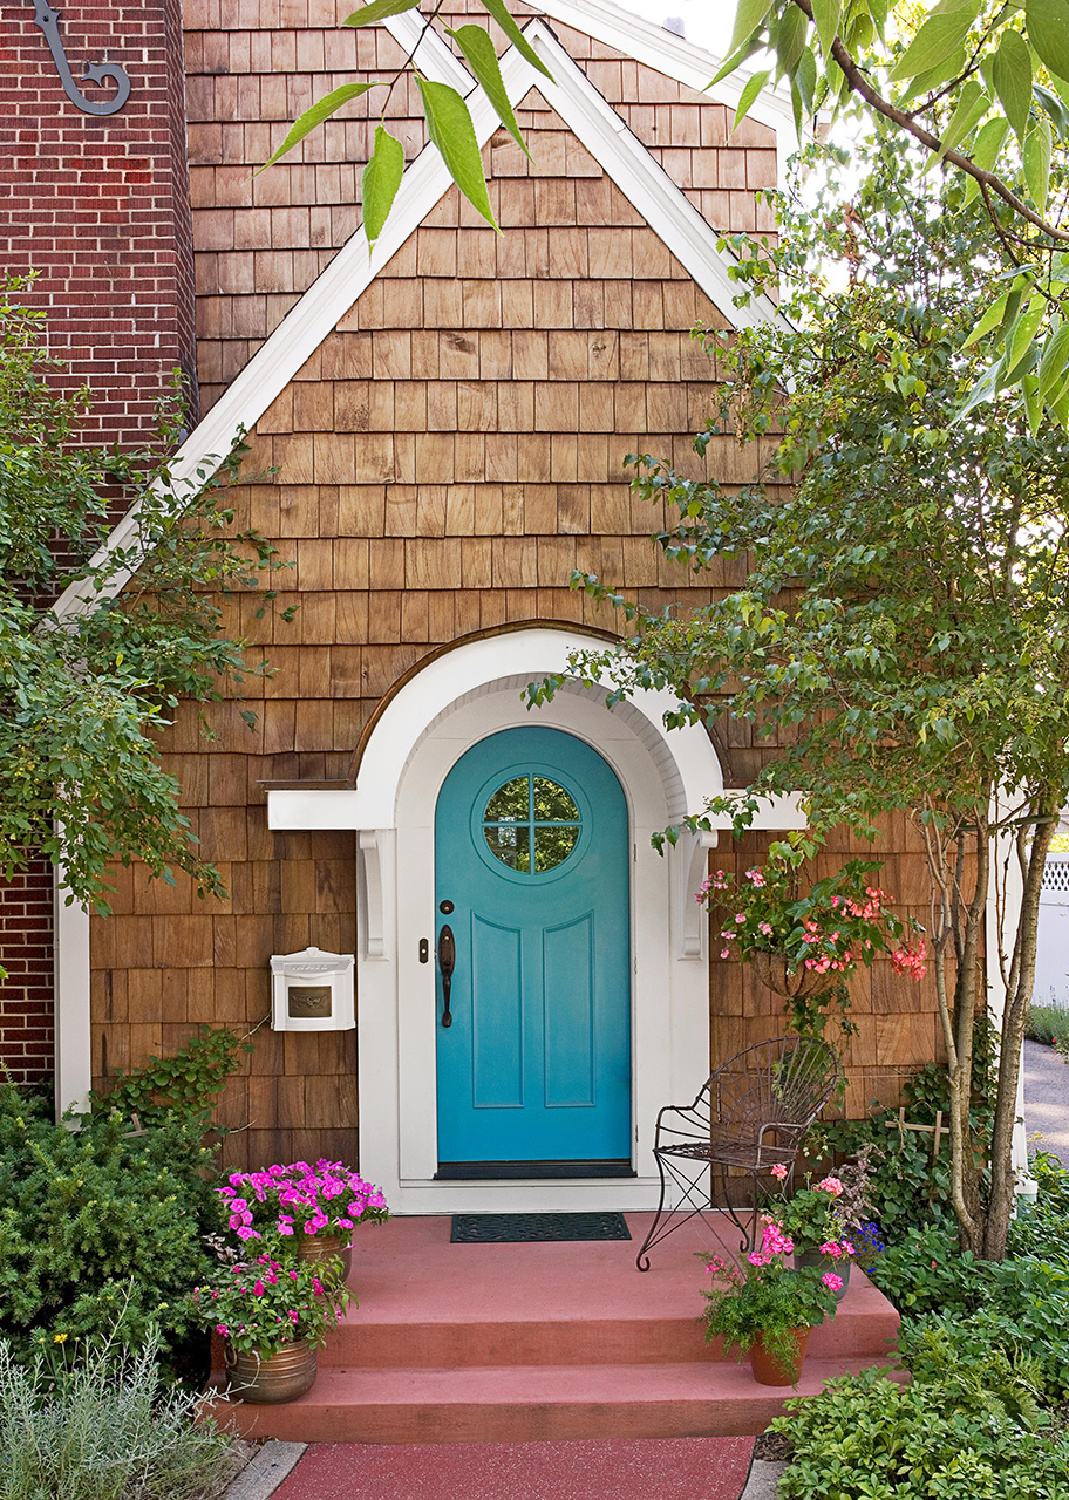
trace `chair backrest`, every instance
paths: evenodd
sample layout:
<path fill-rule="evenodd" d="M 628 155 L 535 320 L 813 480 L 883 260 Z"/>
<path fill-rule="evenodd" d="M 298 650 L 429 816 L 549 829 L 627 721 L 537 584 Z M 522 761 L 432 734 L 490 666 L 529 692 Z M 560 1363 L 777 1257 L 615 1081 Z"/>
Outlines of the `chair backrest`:
<path fill-rule="evenodd" d="M 834 1092 L 842 1075 L 839 1060 L 831 1046 L 815 1039 L 795 1036 L 777 1038 L 753 1045 L 732 1057 L 713 1072 L 695 1103 L 698 1109 L 707 1108 L 711 1125 L 735 1128 L 742 1137 L 766 1124 L 779 1124 L 784 1134 L 798 1141 Z"/>

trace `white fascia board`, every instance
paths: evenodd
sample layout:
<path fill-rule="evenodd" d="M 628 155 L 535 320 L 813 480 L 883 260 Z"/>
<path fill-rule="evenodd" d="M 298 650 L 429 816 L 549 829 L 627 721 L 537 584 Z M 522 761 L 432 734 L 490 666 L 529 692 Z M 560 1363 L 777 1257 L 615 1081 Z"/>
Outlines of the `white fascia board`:
<path fill-rule="evenodd" d="M 729 276 L 735 258 L 717 249 L 717 235 L 677 185 L 540 21 L 533 21 L 525 30 L 525 37 L 552 74 L 552 81 L 537 75 L 537 88 L 733 327 L 739 329 L 781 320 L 776 307 L 767 297 L 754 298 L 747 306 L 737 307 L 735 300 L 740 288 Z"/>
<path fill-rule="evenodd" d="M 250 430 L 346 313 L 452 185 L 452 179 L 437 148 L 428 144 L 406 171 L 393 208 L 378 240 L 370 248 L 362 225 L 327 266 L 170 461 L 171 484 L 178 496 L 177 511 L 221 464 L 240 428 Z M 115 574 L 101 595 L 88 579 L 71 585 L 53 606 L 59 619 L 92 608 L 101 598 L 116 595 L 137 569 L 138 506 L 134 505 L 119 522 L 91 563 L 98 567 L 115 549 L 131 548 L 131 565 Z M 513 47 L 502 61 L 502 74 L 511 97 L 523 97 L 537 76 L 530 64 Z M 471 101 L 471 117 L 481 148 L 498 126 L 497 116 L 481 90 Z"/>
<path fill-rule="evenodd" d="M 386 18 L 382 24 L 423 75 L 430 80 L 447 84 L 466 97 L 476 86 L 475 80 L 424 16 L 417 11 L 409 11 L 400 15 Z"/>
<path fill-rule="evenodd" d="M 708 92 L 713 102 L 722 103 L 734 110 L 754 69 L 745 64 L 712 88 L 710 84 L 724 60 L 691 42 L 605 0 L 531 0 L 539 11 L 700 93 Z M 782 93 L 765 87 L 747 114 L 776 133 L 779 187 L 785 187 L 787 161 L 798 145 L 791 101 Z"/>

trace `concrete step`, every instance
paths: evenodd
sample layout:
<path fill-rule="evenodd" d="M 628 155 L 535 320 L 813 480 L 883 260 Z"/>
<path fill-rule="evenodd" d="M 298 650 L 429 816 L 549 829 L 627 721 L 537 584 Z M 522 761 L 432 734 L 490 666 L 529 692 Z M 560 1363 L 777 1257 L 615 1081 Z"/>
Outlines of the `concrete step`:
<path fill-rule="evenodd" d="M 215 1415 L 247 1437 L 305 1441 L 391 1443 L 508 1442 L 552 1439 L 753 1435 L 762 1432 L 790 1397 L 817 1394 L 827 1378 L 860 1370 L 872 1360 L 808 1358 L 797 1388 L 768 1388 L 754 1382 L 748 1363 L 618 1364 L 399 1369 L 322 1368 L 313 1390 L 296 1402 L 279 1407 L 216 1404 Z"/>
<path fill-rule="evenodd" d="M 701 1304 L 696 1288 L 687 1300 L 688 1312 L 646 1314 L 640 1304 L 620 1307 L 610 1319 L 599 1308 L 574 1308 L 557 1318 L 545 1307 L 535 1316 L 522 1317 L 517 1310 L 490 1316 L 483 1310 L 465 1317 L 429 1316 L 425 1307 L 420 1318 L 371 1318 L 355 1307 L 331 1334 L 319 1357 L 320 1368 L 415 1369 L 556 1365 L 562 1366 L 709 1363 L 723 1358 L 718 1340 L 707 1346 L 698 1316 Z M 885 1358 L 897 1337 L 898 1317 L 888 1302 L 857 1272 L 835 1318 L 813 1330 L 809 1349 L 815 1358 Z"/>

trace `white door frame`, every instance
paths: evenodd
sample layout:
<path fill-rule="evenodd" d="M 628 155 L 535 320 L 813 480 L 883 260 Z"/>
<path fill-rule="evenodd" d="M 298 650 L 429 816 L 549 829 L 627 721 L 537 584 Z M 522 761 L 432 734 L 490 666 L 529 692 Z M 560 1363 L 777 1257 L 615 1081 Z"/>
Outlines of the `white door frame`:
<path fill-rule="evenodd" d="M 641 1209 L 656 1206 L 658 1183 L 652 1153 L 654 1121 L 661 1105 L 691 1101 L 707 1076 L 709 1064 L 709 1000 L 704 925 L 694 894 L 716 834 L 689 835 L 662 857 L 651 845 L 652 834 L 704 806 L 723 786 L 720 764 L 703 728 L 665 731 L 662 716 L 674 701 L 670 694 L 646 692 L 609 710 L 603 689 L 586 689 L 572 680 L 544 707 L 529 712 L 521 698 L 525 683 L 565 670 L 569 653 L 600 641 L 578 630 L 536 626 L 460 642 L 407 679 L 383 709 L 364 748 L 355 789 L 270 791 L 268 819 L 270 828 L 350 828 L 357 829 L 361 863 L 357 1005 L 361 1174 L 381 1186 L 394 1213 L 442 1213 L 463 1210 Z M 631 865 L 633 1163 L 638 1176 L 623 1180 L 437 1182 L 436 1107 L 435 861 L 434 828 L 437 795 L 448 772 L 464 752 L 490 733 L 535 724 L 575 734 L 601 752 L 620 780 L 628 804 Z M 760 819 L 764 826 L 801 826 L 794 800 L 785 798 Z M 419 961 L 423 938 L 432 950 L 428 963 Z"/>

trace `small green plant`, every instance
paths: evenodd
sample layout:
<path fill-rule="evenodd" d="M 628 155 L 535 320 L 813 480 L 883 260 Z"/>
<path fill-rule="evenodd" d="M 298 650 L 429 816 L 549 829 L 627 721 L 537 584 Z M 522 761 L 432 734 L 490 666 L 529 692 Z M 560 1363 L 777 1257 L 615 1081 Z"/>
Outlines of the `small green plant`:
<path fill-rule="evenodd" d="M 982 1500 L 1055 1500 L 1069 1492 L 1069 1445 L 1064 1438 L 1051 1441 L 1047 1429 L 1049 1418 L 1039 1408 L 1026 1364 L 1013 1365 L 1001 1353 L 960 1373 L 945 1368 L 941 1379 L 918 1379 L 906 1388 L 892 1383 L 877 1369 L 830 1380 L 818 1396 L 787 1402 L 787 1415 L 773 1420 L 771 1429 L 786 1436 L 793 1446 L 793 1457 L 778 1485 L 779 1500 Z"/>
<path fill-rule="evenodd" d="M 129 1075 L 117 1073 L 115 1085 L 103 1093 L 93 1092 L 90 1096 L 91 1111 L 96 1117 L 117 1110 L 131 1119 L 136 1112 L 142 1124 L 154 1123 L 170 1115 L 187 1120 L 198 1120 L 208 1112 L 239 1065 L 241 1053 L 252 1053 L 254 1047 L 249 1035 L 241 1038 L 228 1029 L 203 1026 L 182 1049 L 169 1058 L 152 1057 L 141 1067 Z"/>
<path fill-rule="evenodd" d="M 798 1369 L 794 1334 L 798 1329 L 815 1326 L 836 1312 L 835 1292 L 842 1287 L 842 1278 L 832 1271 L 822 1273 L 818 1268 L 791 1269 L 783 1258 L 793 1252 L 793 1243 L 775 1220 L 765 1219 L 761 1248 L 750 1253 L 742 1270 L 713 1255 L 703 1255 L 707 1275 L 716 1279 L 713 1285 L 701 1290 L 707 1304 L 704 1315 L 706 1342 L 721 1336 L 725 1349 L 736 1348 L 745 1355 L 760 1335 L 771 1358 L 797 1383 Z"/>
<path fill-rule="evenodd" d="M 190 1298 L 197 1320 L 226 1339 L 234 1351 L 258 1353 L 261 1359 L 270 1358 L 287 1345 L 302 1340 L 313 1346 L 321 1345 L 352 1299 L 334 1265 L 301 1261 L 287 1266 L 264 1253 L 253 1260 L 234 1264 L 210 1283 L 196 1286 Z"/>
<path fill-rule="evenodd" d="M 28 1366 L 19 1363 L 9 1343 L 0 1340 L 0 1500 L 208 1500 L 219 1493 L 233 1471 L 231 1440 L 211 1423 L 195 1421 L 199 1396 L 161 1388 L 159 1335 L 151 1330 L 138 1354 L 125 1354 L 114 1338 L 88 1341 L 66 1359 L 37 1355 Z"/>
<path fill-rule="evenodd" d="M 1053 1006 L 1045 1006 L 1032 1004 L 1029 1008 L 1025 1031 L 1027 1039 L 1043 1044 L 1053 1046 L 1064 1056 L 1069 1052 L 1069 1010 Z"/>

